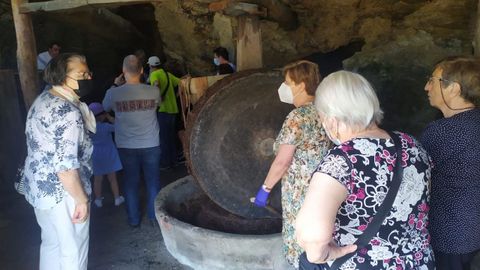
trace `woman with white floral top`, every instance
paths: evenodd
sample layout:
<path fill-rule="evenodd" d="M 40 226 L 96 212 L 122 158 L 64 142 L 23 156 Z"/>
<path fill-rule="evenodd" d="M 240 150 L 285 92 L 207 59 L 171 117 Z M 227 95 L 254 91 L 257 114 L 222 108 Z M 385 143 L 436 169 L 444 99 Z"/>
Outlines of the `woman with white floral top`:
<path fill-rule="evenodd" d="M 80 97 L 87 94 L 91 89 L 91 76 L 84 56 L 73 54 L 60 54 L 47 65 L 44 78 L 52 87 L 38 96 L 29 111 L 26 122 L 26 140 L 28 152 L 25 162 L 23 181 L 25 198 L 34 207 L 36 219 L 41 229 L 40 263 L 39 270 L 52 270 L 67 269 L 86 270 L 89 244 L 89 196 L 91 192 L 90 178 L 92 174 L 91 161 L 92 145 L 88 132 L 96 132 L 95 117 L 86 104 L 80 101 Z"/>
<path fill-rule="evenodd" d="M 366 229 L 378 210 L 390 188 L 395 170 L 396 152 L 393 141 L 387 132 L 378 127 L 383 115 L 376 94 L 366 79 L 354 72 L 340 71 L 331 74 L 323 80 L 316 92 L 315 105 L 328 136 L 337 146 L 329 151 L 314 173 L 303 205 L 296 221 L 297 239 L 306 252 L 307 261 L 315 264 L 326 263 L 331 264 L 334 260 L 347 254 L 354 253 L 339 269 L 434 269 L 434 260 L 430 242 L 430 236 L 427 228 L 430 192 L 431 160 L 427 153 L 413 137 L 401 132 L 393 133 L 401 139 L 403 176 L 400 187 L 390 212 L 377 232 L 366 247 L 358 250 L 354 242 Z"/>

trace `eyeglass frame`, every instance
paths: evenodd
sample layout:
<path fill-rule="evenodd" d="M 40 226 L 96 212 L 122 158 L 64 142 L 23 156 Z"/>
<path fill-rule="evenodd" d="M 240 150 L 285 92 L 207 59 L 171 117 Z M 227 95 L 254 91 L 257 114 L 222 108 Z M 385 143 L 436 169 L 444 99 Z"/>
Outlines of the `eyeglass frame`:
<path fill-rule="evenodd" d="M 448 80 L 440 77 L 434 76 L 426 76 L 427 82 L 428 84 L 432 83 L 433 79 L 438 79 L 439 82 L 443 82 L 443 81 L 451 83 L 455 83 L 455 81 Z"/>
<path fill-rule="evenodd" d="M 67 77 L 74 80 L 80 80 L 84 79 L 85 80 L 92 79 L 93 77 L 93 72 L 89 71 L 85 72 L 77 72 L 77 74 L 81 74 L 82 79 L 77 79 L 70 77 L 72 76 L 66 75 L 66 77 Z"/>
<path fill-rule="evenodd" d="M 428 80 L 427 83 L 428 84 L 432 83 L 433 80 L 431 79 L 438 79 L 439 82 L 447 82 L 451 84 L 452 83 L 457 83 L 460 87 L 460 91 L 463 92 L 463 88 L 461 84 L 459 82 L 445 79 L 440 77 L 432 76 L 426 76 L 427 80 Z M 443 90 L 441 83 L 440 86 L 441 90 Z"/>

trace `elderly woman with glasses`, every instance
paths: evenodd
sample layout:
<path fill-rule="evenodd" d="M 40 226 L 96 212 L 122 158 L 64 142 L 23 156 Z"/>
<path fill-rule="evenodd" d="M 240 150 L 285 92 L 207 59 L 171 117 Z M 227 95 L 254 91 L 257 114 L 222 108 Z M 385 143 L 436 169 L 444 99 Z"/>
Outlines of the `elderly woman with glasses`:
<path fill-rule="evenodd" d="M 431 204 L 430 217 L 430 229 L 436 261 L 437 269 L 470 269 L 470 263 L 480 247 L 480 235 L 478 228 L 480 221 L 480 111 L 478 107 L 480 103 L 480 63 L 479 59 L 464 57 L 450 57 L 438 63 L 435 68 L 425 87 L 431 105 L 441 111 L 444 117 L 429 124 L 425 129 L 421 138 L 422 143 L 433 159 Z"/>
<path fill-rule="evenodd" d="M 39 270 L 62 269 L 87 269 L 87 262 L 89 242 L 89 196 L 91 192 L 90 178 L 92 174 L 91 162 L 92 145 L 88 132 L 96 132 L 95 117 L 86 104 L 78 100 L 83 96 L 89 93 L 91 89 L 91 76 L 84 56 L 73 54 L 61 54 L 49 62 L 45 70 L 44 78 L 52 87 L 38 96 L 29 111 L 26 122 L 26 141 L 28 152 L 25 162 L 24 172 L 22 180 L 24 188 L 23 192 L 27 201 L 33 206 L 37 222 L 41 229 L 40 261 Z"/>
<path fill-rule="evenodd" d="M 383 117 L 377 96 L 368 81 L 360 75 L 345 71 L 338 71 L 326 77 L 316 91 L 315 105 L 327 134 L 337 146 L 327 153 L 314 173 L 303 205 L 296 221 L 297 240 L 307 253 L 300 257 L 300 269 L 322 269 L 318 264 L 330 263 L 346 254 L 351 256 L 336 269 L 433 269 L 433 255 L 429 242 L 430 237 L 427 228 L 431 163 L 428 154 L 413 137 L 402 132 L 388 133 L 377 126 Z M 355 241 L 368 230 L 373 219 L 379 212 L 380 207 L 392 188 L 396 179 L 401 179 L 400 185 L 393 201 L 392 207 L 386 207 L 385 218 L 379 225 L 379 229 L 373 231 L 373 237 L 367 241 L 365 246 L 357 246 Z M 403 171 L 399 178 L 393 178 L 400 167 L 396 164 L 401 164 Z M 402 153 L 400 158 L 397 151 Z M 397 157 L 402 159 L 397 162 Z"/>

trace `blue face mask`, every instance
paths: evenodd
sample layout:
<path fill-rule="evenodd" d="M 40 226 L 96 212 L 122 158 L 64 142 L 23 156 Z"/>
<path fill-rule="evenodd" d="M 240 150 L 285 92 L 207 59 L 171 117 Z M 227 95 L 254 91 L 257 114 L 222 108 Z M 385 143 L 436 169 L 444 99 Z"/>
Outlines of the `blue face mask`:
<path fill-rule="evenodd" d="M 218 58 L 216 56 L 213 60 L 213 63 L 217 66 L 221 65 L 220 64 L 220 62 Z"/>

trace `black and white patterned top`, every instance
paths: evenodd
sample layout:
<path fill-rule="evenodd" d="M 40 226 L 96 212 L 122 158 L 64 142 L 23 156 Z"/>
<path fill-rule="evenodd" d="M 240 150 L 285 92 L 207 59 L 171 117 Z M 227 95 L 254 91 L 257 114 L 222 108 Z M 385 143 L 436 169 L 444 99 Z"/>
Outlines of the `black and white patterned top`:
<path fill-rule="evenodd" d="M 74 169 L 78 169 L 84 190 L 89 195 L 91 191 L 90 178 L 92 174 L 91 159 L 93 148 L 88 132 L 84 127 L 83 119 L 80 110 L 68 101 L 52 95 L 49 91 L 45 91 L 37 97 L 29 111 L 26 123 L 26 136 L 28 153 L 25 161 L 24 178 L 25 197 L 32 206 L 39 209 L 47 209 L 52 208 L 62 200 L 65 191 L 57 175 L 58 172 Z"/>
<path fill-rule="evenodd" d="M 427 229 L 429 205 L 429 187 L 431 168 L 431 162 L 425 150 L 410 136 L 404 133 L 395 133 L 401 135 L 402 147 L 402 153 L 403 179 L 390 213 L 386 218 L 379 231 L 366 247 L 356 252 L 340 269 L 390 269 L 394 270 L 409 269 L 433 269 L 433 254 L 430 244 L 430 237 Z M 347 199 L 340 205 L 335 224 L 334 238 L 340 246 L 354 243 L 365 230 L 389 191 L 395 170 L 396 152 L 392 139 L 364 138 L 355 138 L 340 145 L 330 150 L 316 171 L 329 175 L 345 186 L 348 192 Z"/>
<path fill-rule="evenodd" d="M 444 118 L 430 123 L 425 129 L 421 139 L 422 144 L 432 157 L 434 166 L 432 172 L 431 221 L 430 228 L 433 249 L 445 253 L 452 253 L 457 254 L 468 253 L 480 249 L 480 234 L 478 228 L 480 224 L 480 109 L 475 109 L 457 114 L 449 118 Z"/>

